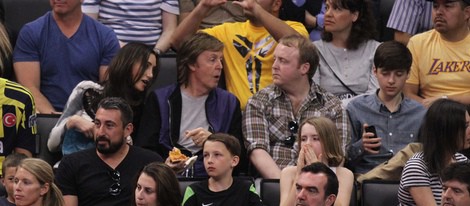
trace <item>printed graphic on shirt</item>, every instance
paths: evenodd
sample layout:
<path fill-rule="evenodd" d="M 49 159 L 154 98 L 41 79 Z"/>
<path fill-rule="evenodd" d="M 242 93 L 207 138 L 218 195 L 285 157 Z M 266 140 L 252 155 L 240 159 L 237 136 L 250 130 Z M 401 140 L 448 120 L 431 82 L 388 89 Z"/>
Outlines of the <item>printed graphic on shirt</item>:
<path fill-rule="evenodd" d="M 246 59 L 245 66 L 247 74 L 247 79 L 249 86 L 250 92 L 253 94 L 260 90 L 259 86 L 261 74 L 262 64 L 260 57 L 265 57 L 269 51 L 274 47 L 275 41 L 273 37 L 269 36 L 265 38 L 258 42 L 250 42 L 247 38 L 240 35 L 236 35 L 236 37 L 233 41 L 233 44 L 236 49 L 243 58 Z"/>
<path fill-rule="evenodd" d="M 35 114 L 33 114 L 29 116 L 28 121 L 28 128 L 32 128 L 36 127 L 37 115 Z"/>
<path fill-rule="evenodd" d="M 440 59 L 436 58 L 437 59 L 433 59 L 433 62 L 430 69 L 428 73 L 428 75 L 437 75 L 442 72 L 446 73 L 459 72 L 463 72 L 465 71 L 470 72 L 470 61 L 449 61 L 445 62 Z"/>
<path fill-rule="evenodd" d="M 3 117 L 3 122 L 4 126 L 9 127 L 14 127 L 12 126 L 16 125 L 16 116 L 12 113 L 6 113 Z"/>

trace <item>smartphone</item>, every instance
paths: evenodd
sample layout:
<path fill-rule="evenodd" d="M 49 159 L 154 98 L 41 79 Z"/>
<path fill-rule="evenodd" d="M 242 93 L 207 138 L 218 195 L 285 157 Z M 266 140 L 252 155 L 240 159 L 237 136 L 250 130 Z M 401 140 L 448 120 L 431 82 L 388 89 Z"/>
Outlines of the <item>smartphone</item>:
<path fill-rule="evenodd" d="M 377 133 L 375 127 L 375 126 L 370 125 L 372 126 L 367 126 L 365 129 L 366 132 L 369 132 L 374 134 L 374 136 L 368 138 L 377 138 Z M 372 149 L 375 151 L 379 151 L 380 149 L 380 147 L 377 147 Z"/>
<path fill-rule="evenodd" d="M 369 138 L 377 138 L 377 133 L 375 127 L 376 126 L 367 126 L 365 129 L 365 131 L 369 133 L 373 133 L 375 135 Z"/>

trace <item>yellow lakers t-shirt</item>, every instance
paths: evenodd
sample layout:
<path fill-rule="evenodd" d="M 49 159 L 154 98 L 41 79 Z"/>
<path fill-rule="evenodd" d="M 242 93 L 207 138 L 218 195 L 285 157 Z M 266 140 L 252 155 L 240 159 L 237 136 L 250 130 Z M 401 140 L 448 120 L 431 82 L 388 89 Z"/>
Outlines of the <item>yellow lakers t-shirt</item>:
<path fill-rule="evenodd" d="M 249 98 L 255 93 L 272 83 L 272 66 L 274 61 L 273 57 L 273 53 L 277 43 L 275 40 L 264 27 L 255 27 L 247 21 L 245 22 L 227 23 L 204 30 L 203 31 L 215 37 L 224 43 L 224 71 L 227 89 L 237 97 L 240 101 L 243 110 Z M 292 21 L 284 21 L 290 26 L 302 35 L 308 38 L 308 33 L 305 28 L 301 23 Z"/>
<path fill-rule="evenodd" d="M 412 54 L 413 60 L 411 68 L 410 77 L 406 82 L 410 84 L 419 85 L 419 91 L 421 96 L 425 98 L 447 95 L 461 95 L 470 91 L 470 35 L 458 42 L 449 42 L 442 39 L 437 31 L 433 29 L 424 33 L 413 36 L 408 43 L 408 47 Z"/>

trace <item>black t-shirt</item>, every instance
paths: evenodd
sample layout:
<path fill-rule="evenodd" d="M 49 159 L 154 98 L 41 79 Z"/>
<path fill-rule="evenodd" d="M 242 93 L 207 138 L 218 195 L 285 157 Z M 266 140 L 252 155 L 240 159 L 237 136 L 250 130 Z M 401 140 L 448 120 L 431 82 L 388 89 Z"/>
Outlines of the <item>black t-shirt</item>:
<path fill-rule="evenodd" d="M 81 151 L 65 156 L 62 160 L 56 173 L 56 183 L 64 195 L 72 195 L 78 197 L 78 204 L 81 206 L 97 206 L 101 205 L 105 206 L 114 205 L 130 205 L 132 193 L 134 189 L 134 183 L 137 173 L 146 165 L 154 161 L 162 162 L 162 158 L 157 154 L 141 148 L 130 146 L 128 154 L 118 166 L 114 170 L 101 160 L 96 153 L 96 149 L 94 148 Z M 111 186 L 118 182 L 120 183 L 120 194 L 115 196 L 111 195 L 109 190 Z M 117 170 L 120 174 L 119 181 L 109 173 Z"/>
<path fill-rule="evenodd" d="M 208 180 L 206 180 L 192 184 L 188 187 L 187 187 L 184 195 L 183 206 L 198 206 L 202 205 L 219 206 L 237 205 L 250 206 L 261 206 L 263 205 L 258 194 L 257 194 L 253 183 L 250 181 L 235 178 L 231 186 L 226 190 L 219 192 L 214 192 L 209 189 L 208 184 Z"/>

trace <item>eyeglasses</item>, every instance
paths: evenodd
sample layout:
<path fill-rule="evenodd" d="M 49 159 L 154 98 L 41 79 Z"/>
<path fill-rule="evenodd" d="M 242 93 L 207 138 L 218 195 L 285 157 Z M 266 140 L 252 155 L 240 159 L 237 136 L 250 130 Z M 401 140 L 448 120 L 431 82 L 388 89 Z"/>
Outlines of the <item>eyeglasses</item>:
<path fill-rule="evenodd" d="M 113 170 L 114 171 L 109 171 L 108 174 L 114 182 L 109 188 L 109 194 L 113 196 L 117 196 L 119 195 L 121 191 L 120 180 L 120 175 L 119 171 Z"/>
<path fill-rule="evenodd" d="M 298 123 L 295 121 L 290 121 L 288 124 L 288 129 L 290 133 L 290 137 L 289 135 L 283 142 L 286 146 L 293 146 L 295 142 L 296 138 L 296 134 L 298 130 Z"/>

